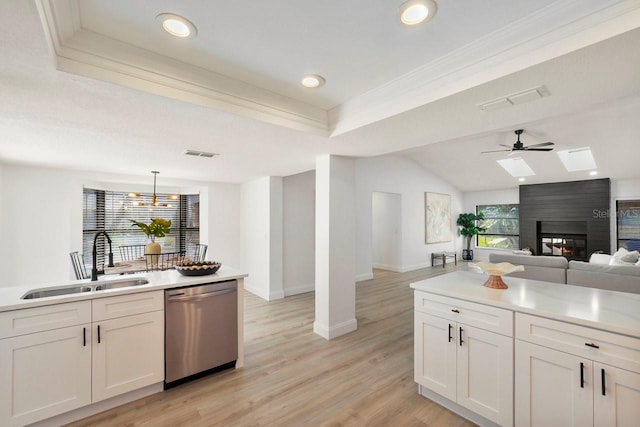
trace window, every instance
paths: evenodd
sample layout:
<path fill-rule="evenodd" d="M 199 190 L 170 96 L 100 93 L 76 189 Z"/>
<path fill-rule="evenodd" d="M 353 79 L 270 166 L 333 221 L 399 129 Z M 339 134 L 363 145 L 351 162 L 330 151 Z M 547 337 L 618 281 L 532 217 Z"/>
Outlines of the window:
<path fill-rule="evenodd" d="M 618 200 L 616 204 L 617 230 L 617 248 L 626 248 L 631 250 L 635 250 L 638 243 L 640 243 L 640 200 L 632 200 L 624 201 Z"/>
<path fill-rule="evenodd" d="M 85 188 L 83 192 L 83 252 L 86 263 L 90 263 L 92 259 L 93 240 L 97 232 L 106 230 L 112 241 L 112 247 L 115 261 L 120 261 L 120 253 L 117 247 L 127 245 L 141 245 L 149 243 L 146 235 L 137 227 L 132 226 L 131 220 L 149 223 L 150 219 L 156 217 L 171 220 L 171 231 L 166 237 L 157 239 L 162 246 L 162 252 L 186 251 L 187 255 L 195 251 L 195 246 L 199 241 L 199 195 L 187 195 L 173 196 L 158 194 L 158 200 L 167 201 L 167 206 L 151 206 L 152 200 L 152 194 L 142 194 L 135 198 L 130 197 L 129 193 L 98 190 Z M 108 252 L 108 244 L 106 238 L 102 237 L 97 240 L 97 264 L 102 265 Z"/>
<path fill-rule="evenodd" d="M 479 205 L 475 208 L 477 214 L 483 213 L 486 219 L 479 221 L 479 226 L 487 229 L 483 232 L 478 234 L 476 245 L 478 247 L 519 249 L 519 204 L 498 204 L 496 205 Z"/>

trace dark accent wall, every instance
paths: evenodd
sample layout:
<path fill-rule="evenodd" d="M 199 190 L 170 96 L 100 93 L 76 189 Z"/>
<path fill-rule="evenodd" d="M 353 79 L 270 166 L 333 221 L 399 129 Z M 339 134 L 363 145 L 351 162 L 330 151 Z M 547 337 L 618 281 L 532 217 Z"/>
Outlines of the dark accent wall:
<path fill-rule="evenodd" d="M 520 244 L 522 248 L 528 247 L 537 255 L 537 233 L 541 225 L 553 228 L 556 232 L 561 232 L 562 226 L 566 227 L 566 234 L 572 234 L 584 230 L 587 237 L 587 258 L 595 251 L 609 252 L 610 244 L 610 219 L 607 213 L 610 208 L 610 178 L 590 180 L 545 184 L 523 185 L 519 186 Z"/>

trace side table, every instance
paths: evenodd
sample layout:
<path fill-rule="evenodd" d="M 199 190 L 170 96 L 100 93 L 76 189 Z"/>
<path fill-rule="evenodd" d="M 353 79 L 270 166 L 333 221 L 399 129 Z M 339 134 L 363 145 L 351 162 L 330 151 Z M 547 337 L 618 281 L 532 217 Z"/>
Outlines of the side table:
<path fill-rule="evenodd" d="M 442 267 L 445 268 L 447 258 L 448 259 L 453 258 L 454 260 L 455 265 L 457 265 L 457 253 L 455 252 L 435 252 L 431 254 L 431 263 L 432 267 L 433 267 L 436 260 L 442 260 Z"/>

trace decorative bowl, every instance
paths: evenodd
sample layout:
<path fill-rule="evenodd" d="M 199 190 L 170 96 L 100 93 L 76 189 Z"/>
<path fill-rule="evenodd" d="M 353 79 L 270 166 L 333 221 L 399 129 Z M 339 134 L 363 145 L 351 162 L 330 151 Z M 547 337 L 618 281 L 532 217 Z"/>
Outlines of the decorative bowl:
<path fill-rule="evenodd" d="M 494 289 L 507 289 L 508 287 L 503 281 L 501 276 L 516 272 L 524 271 L 524 266 L 520 265 L 517 266 L 507 262 L 497 263 L 492 263 L 480 262 L 478 263 L 470 263 L 469 266 L 479 269 L 490 276 L 488 280 L 484 284 L 484 286 Z"/>
<path fill-rule="evenodd" d="M 186 261 L 186 260 L 176 264 L 176 270 L 181 274 L 187 276 L 197 276 L 208 275 L 213 274 L 217 272 L 221 266 L 221 263 L 213 261 Z"/>

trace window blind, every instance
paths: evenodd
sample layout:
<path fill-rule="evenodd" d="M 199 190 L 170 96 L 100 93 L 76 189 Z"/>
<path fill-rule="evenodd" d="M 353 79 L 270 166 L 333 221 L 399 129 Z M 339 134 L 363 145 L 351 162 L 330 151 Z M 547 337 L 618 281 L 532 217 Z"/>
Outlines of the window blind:
<path fill-rule="evenodd" d="M 87 264 L 91 263 L 93 242 L 96 232 L 105 231 L 111 237 L 114 256 L 114 261 L 121 261 L 119 246 L 148 244 L 149 240 L 139 227 L 133 225 L 131 220 L 149 223 L 152 218 L 162 218 L 172 221 L 171 230 L 165 237 L 155 239 L 161 244 L 163 252 L 186 251 L 187 255 L 195 251 L 195 246 L 199 241 L 199 194 L 175 196 L 164 194 L 157 194 L 157 202 L 167 206 L 152 206 L 152 194 L 140 194 L 136 197 L 131 197 L 129 193 L 109 191 L 85 188 L 83 194 L 83 253 Z M 104 236 L 100 236 L 97 241 L 97 266 L 103 265 L 108 249 L 108 242 Z"/>

